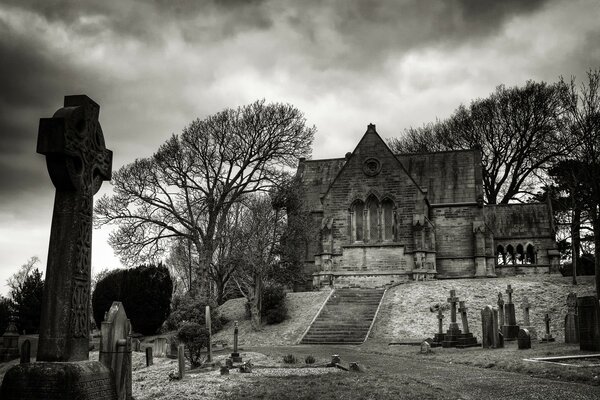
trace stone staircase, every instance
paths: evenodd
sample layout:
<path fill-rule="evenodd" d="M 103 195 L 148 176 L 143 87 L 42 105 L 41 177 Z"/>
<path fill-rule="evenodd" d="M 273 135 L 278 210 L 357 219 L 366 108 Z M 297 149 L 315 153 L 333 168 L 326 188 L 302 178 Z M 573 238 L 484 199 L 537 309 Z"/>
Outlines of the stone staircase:
<path fill-rule="evenodd" d="M 335 289 L 317 317 L 312 324 L 300 343 L 305 344 L 360 344 L 364 342 L 376 315 L 380 303 L 384 293 L 384 289 L 362 289 Z"/>

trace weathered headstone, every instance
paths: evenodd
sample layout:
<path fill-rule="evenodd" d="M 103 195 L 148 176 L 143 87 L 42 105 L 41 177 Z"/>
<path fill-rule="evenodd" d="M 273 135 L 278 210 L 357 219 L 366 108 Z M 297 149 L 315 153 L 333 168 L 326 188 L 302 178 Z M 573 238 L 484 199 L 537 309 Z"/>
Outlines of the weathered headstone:
<path fill-rule="evenodd" d="M 159 358 L 163 358 L 167 356 L 168 343 L 167 338 L 163 337 L 159 337 L 154 340 L 153 345 L 153 354 L 154 356 Z"/>
<path fill-rule="evenodd" d="M 488 305 L 482 309 L 481 313 L 482 329 L 482 348 L 494 348 L 496 340 L 496 332 L 494 329 L 493 317 L 494 319 L 493 311 L 492 307 Z"/>
<path fill-rule="evenodd" d="M 459 300 L 454 289 L 450 290 L 450 296 L 447 300 L 451 307 L 451 320 L 449 324 L 449 328 L 442 343 L 442 347 L 446 348 L 449 347 L 455 347 L 458 343 L 458 337 L 461 333 L 457 321 L 457 308 L 456 306 Z"/>
<path fill-rule="evenodd" d="M 597 297 L 593 296 L 584 296 L 577 299 L 578 313 L 579 338 L 580 350 L 593 351 L 600 351 L 600 305 Z"/>
<path fill-rule="evenodd" d="M 146 357 L 146 366 L 148 367 L 152 365 L 153 365 L 153 347 L 146 347 L 145 351 Z"/>
<path fill-rule="evenodd" d="M 65 96 L 64 107 L 58 110 L 52 118 L 40 119 L 37 152 L 45 155 L 48 172 L 56 189 L 42 306 L 37 362 L 17 365 L 6 372 L 0 391 L 0 397 L 4 400 L 21 399 L 112 399 L 116 398 L 115 386 L 109 369 L 99 362 L 89 361 L 89 310 L 93 197 L 105 180 L 111 179 L 112 152 L 105 147 L 103 135 L 98 119 L 100 106 L 85 95 Z"/>
<path fill-rule="evenodd" d="M 109 310 L 105 315 L 105 319 L 101 324 L 101 335 L 99 357 L 99 361 L 104 365 L 111 370 L 116 385 L 117 397 L 120 400 L 132 399 L 132 370 L 131 339 L 130 335 L 131 329 L 131 324 L 127 316 L 124 308 L 121 302 L 113 302 Z"/>
<path fill-rule="evenodd" d="M 220 374 L 223 375 L 229 375 L 230 371 L 229 373 L 229 368 L 227 366 L 223 366 L 221 367 L 220 368 Z"/>
<path fill-rule="evenodd" d="M 2 336 L 2 345 L 0 348 L 0 362 L 6 362 L 14 359 L 19 358 L 19 349 L 18 345 L 19 335 L 18 331 L 14 317 L 10 317 L 7 329 L 5 331 Z"/>
<path fill-rule="evenodd" d="M 231 358 L 233 362 L 242 362 L 242 358 L 239 353 L 238 350 L 238 323 L 236 320 L 234 323 L 234 346 L 233 351 L 231 354 Z"/>
<path fill-rule="evenodd" d="M 523 310 L 523 324 L 526 328 L 530 326 L 530 316 L 529 311 L 531 307 L 528 301 L 527 297 L 524 297 L 522 302 L 521 307 Z"/>
<path fill-rule="evenodd" d="M 427 341 L 423 341 L 420 346 L 420 352 L 424 354 L 432 353 L 431 352 L 431 344 Z"/>
<path fill-rule="evenodd" d="M 21 364 L 30 363 L 31 361 L 31 344 L 30 340 L 25 339 L 27 340 L 24 340 L 21 346 L 20 358 L 20 362 Z"/>
<path fill-rule="evenodd" d="M 212 338 L 211 323 L 211 319 L 210 306 L 207 305 L 205 309 L 205 320 L 206 328 L 208 332 L 208 337 L 207 362 L 212 362 Z"/>
<path fill-rule="evenodd" d="M 465 304 L 465 301 L 460 301 L 459 304 L 460 306 L 459 311 L 461 314 L 461 319 L 462 323 L 463 331 L 458 337 L 458 342 L 456 347 L 460 348 L 464 348 L 478 346 L 477 340 L 469 330 L 468 321 L 467 311 L 468 309 Z"/>
<path fill-rule="evenodd" d="M 577 315 L 577 294 L 572 292 L 568 294 L 566 303 L 567 305 L 567 313 L 565 317 L 564 327 L 565 343 L 579 343 L 579 337 Z"/>
<path fill-rule="evenodd" d="M 335 354 L 331 356 L 331 365 L 335 365 L 340 363 L 341 361 L 341 357 L 339 355 Z"/>
<path fill-rule="evenodd" d="M 550 325 L 551 319 L 550 314 L 546 313 L 544 318 L 545 326 L 545 333 L 540 342 L 545 343 L 550 342 L 554 342 L 555 338 L 551 335 L 550 329 Z"/>
<path fill-rule="evenodd" d="M 185 351 L 184 346 L 185 345 L 181 344 L 178 347 L 178 363 L 179 375 L 179 379 L 183 379 L 185 375 Z"/>
<path fill-rule="evenodd" d="M 519 332 L 519 327 L 516 323 L 515 305 L 512 301 L 512 296 L 513 290 L 510 284 L 507 287 L 506 292 L 508 296 L 508 302 L 504 306 L 504 312 L 505 322 L 502 328 L 502 332 L 506 341 L 516 340 Z"/>
<path fill-rule="evenodd" d="M 438 331 L 434 336 L 434 338 L 431 344 L 431 347 L 437 347 L 441 346 L 443 341 L 444 341 L 445 334 L 443 332 L 443 320 L 444 316 L 442 311 L 442 307 L 439 307 L 437 311 L 438 311 L 437 315 L 438 323 Z"/>
<path fill-rule="evenodd" d="M 499 322 L 499 313 L 497 308 L 493 308 L 493 323 L 494 327 L 493 327 L 495 334 L 496 332 L 495 339 L 495 348 L 503 348 L 504 346 L 504 340 L 503 335 L 500 329 Z"/>
<path fill-rule="evenodd" d="M 529 331 L 523 328 L 519 330 L 518 339 L 517 337 L 518 344 L 518 348 L 521 349 L 530 349 L 531 347 L 531 337 Z"/>
<path fill-rule="evenodd" d="M 140 352 L 141 348 L 141 343 L 139 339 L 132 339 L 132 351 L 136 352 Z"/>
<path fill-rule="evenodd" d="M 499 327 L 501 327 L 505 325 L 505 320 L 504 303 L 505 305 L 501 292 L 499 292 L 498 295 L 498 301 L 497 301 L 499 317 L 499 322 L 498 320 Z"/>

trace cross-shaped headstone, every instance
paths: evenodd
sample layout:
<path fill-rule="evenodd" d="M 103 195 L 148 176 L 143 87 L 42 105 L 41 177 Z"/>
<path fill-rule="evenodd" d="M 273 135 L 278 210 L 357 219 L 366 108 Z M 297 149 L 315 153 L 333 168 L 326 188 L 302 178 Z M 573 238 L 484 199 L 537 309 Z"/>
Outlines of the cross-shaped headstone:
<path fill-rule="evenodd" d="M 459 312 L 461 313 L 461 317 L 464 335 L 469 333 L 469 331 L 467 316 L 467 311 L 468 309 L 465 304 L 465 301 L 460 301 L 459 303 L 460 307 L 459 308 Z"/>
<path fill-rule="evenodd" d="M 438 313 L 437 317 L 438 321 L 438 332 L 439 334 L 443 334 L 443 320 L 444 316 L 441 308 L 442 307 L 438 308 Z"/>
<path fill-rule="evenodd" d="M 456 303 L 458 303 L 458 297 L 456 297 L 456 292 L 454 289 L 450 290 L 450 297 L 448 297 L 448 303 L 450 303 L 450 323 L 449 330 L 458 330 L 458 325 L 456 322 Z"/>
<path fill-rule="evenodd" d="M 508 296 L 508 304 L 512 304 L 512 296 L 513 290 L 510 284 L 508 284 L 507 287 L 506 292 Z"/>
<path fill-rule="evenodd" d="M 530 326 L 530 318 L 529 313 L 530 305 L 528 301 L 527 297 L 524 297 L 523 302 L 521 305 L 521 307 L 523 310 L 524 322 L 524 326 Z"/>
<path fill-rule="evenodd" d="M 103 182 L 111 179 L 112 152 L 105 147 L 103 135 L 98 119 L 100 106 L 85 95 L 65 96 L 64 107 L 58 110 L 52 118 L 40 119 L 37 148 L 37 152 L 45 155 L 48 172 L 56 190 L 41 316 L 39 343 L 37 361 L 79 361 L 88 359 L 89 335 L 89 309 L 93 197 Z"/>
<path fill-rule="evenodd" d="M 545 338 L 543 338 L 547 341 L 553 341 L 552 337 L 550 333 L 550 326 L 551 318 L 549 313 L 546 313 L 544 318 L 545 326 Z"/>
<path fill-rule="evenodd" d="M 577 294 L 573 292 L 570 292 L 567 297 L 566 306 L 567 304 L 567 313 L 570 314 L 577 314 Z"/>

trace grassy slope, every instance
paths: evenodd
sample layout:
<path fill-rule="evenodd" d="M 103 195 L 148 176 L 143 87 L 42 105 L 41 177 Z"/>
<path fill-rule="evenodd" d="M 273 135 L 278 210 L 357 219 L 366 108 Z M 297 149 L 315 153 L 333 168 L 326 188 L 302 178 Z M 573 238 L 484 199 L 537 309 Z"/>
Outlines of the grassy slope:
<path fill-rule="evenodd" d="M 445 303 L 451 289 L 455 289 L 458 297 L 466 302 L 470 332 L 481 339 L 481 310 L 487 305 L 497 306 L 497 294 L 502 291 L 505 302 L 507 302 L 506 285 L 511 283 L 513 290 L 513 301 L 515 305 L 517 324 L 521 324 L 523 320 L 523 312 L 520 305 L 526 295 L 531 305 L 530 321 L 539 334 L 545 332 L 544 315 L 548 312 L 551 316 L 551 332 L 560 342 L 564 337 L 563 324 L 567 309 L 566 304 L 566 296 L 571 290 L 581 295 L 592 295 L 594 290 L 593 277 L 579 277 L 580 285 L 572 286 L 571 279 L 559 275 L 540 275 L 534 276 L 474 280 L 474 279 L 439 280 L 424 282 L 413 282 L 393 287 L 387 291 L 376 322 L 370 337 L 377 339 L 393 341 L 401 339 L 421 339 L 433 336 L 437 331 L 437 315 L 429 310 L 430 306 L 436 303 Z M 443 324 L 446 331 L 450 318 L 450 310 L 445 310 Z M 456 316 L 458 323 L 462 327 L 460 316 Z"/>

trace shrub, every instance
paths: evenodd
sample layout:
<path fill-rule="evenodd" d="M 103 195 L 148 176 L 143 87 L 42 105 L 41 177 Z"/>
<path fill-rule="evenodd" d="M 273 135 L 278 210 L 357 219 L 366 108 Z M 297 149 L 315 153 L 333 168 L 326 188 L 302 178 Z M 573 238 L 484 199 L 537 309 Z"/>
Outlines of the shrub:
<path fill-rule="evenodd" d="M 314 364 L 316 360 L 315 359 L 312 355 L 308 355 L 307 357 L 306 355 L 305 362 L 307 364 Z"/>
<path fill-rule="evenodd" d="M 100 327 L 106 313 L 114 301 L 122 302 L 128 317 L 131 321 L 132 328 L 135 332 L 150 335 L 156 333 L 169 315 L 173 284 L 168 269 L 160 264 L 158 266 L 144 265 L 130 269 L 113 270 L 97 283 L 92 298 L 92 303 L 94 318 L 98 327 Z"/>
<path fill-rule="evenodd" d="M 41 308 L 44 285 L 44 281 L 42 278 L 42 273 L 36 268 L 25 278 L 22 284 L 10 292 L 13 299 L 14 307 L 18 320 L 18 328 L 19 332 L 25 331 L 29 334 L 34 333 L 38 333 L 40 324 L 41 314 Z"/>
<path fill-rule="evenodd" d="M 283 357 L 283 362 L 287 364 L 295 364 L 297 361 L 296 357 L 292 354 L 288 354 Z"/>
<path fill-rule="evenodd" d="M 9 319 L 11 315 L 12 306 L 12 302 L 8 299 L 0 295 L 0 336 L 4 333 L 8 326 Z"/>
<path fill-rule="evenodd" d="M 170 315 L 166 321 L 163 330 L 168 331 L 177 330 L 186 323 L 196 323 L 205 327 L 205 309 L 208 304 L 211 308 L 211 327 L 212 333 L 219 332 L 227 321 L 219 315 L 217 310 L 217 306 L 215 302 L 204 297 L 191 293 L 180 296 L 175 296 L 172 302 Z"/>
<path fill-rule="evenodd" d="M 264 288 L 262 307 L 261 313 L 267 324 L 275 324 L 281 322 L 287 318 L 287 308 L 285 302 L 286 295 L 282 287 L 278 286 L 270 286 Z"/>
<path fill-rule="evenodd" d="M 206 351 L 203 358 L 201 351 L 203 348 L 207 348 L 209 341 L 209 334 L 207 329 L 203 326 L 197 323 L 185 323 L 178 331 L 177 336 L 180 342 L 183 343 L 188 351 L 186 355 L 191 364 L 192 368 L 195 368 L 202 365 L 206 361 L 207 353 Z"/>

